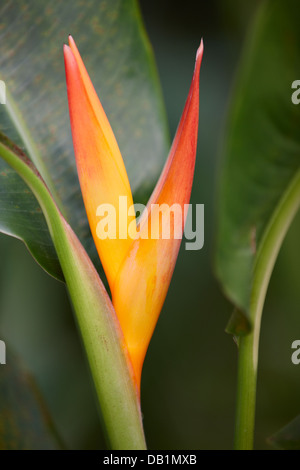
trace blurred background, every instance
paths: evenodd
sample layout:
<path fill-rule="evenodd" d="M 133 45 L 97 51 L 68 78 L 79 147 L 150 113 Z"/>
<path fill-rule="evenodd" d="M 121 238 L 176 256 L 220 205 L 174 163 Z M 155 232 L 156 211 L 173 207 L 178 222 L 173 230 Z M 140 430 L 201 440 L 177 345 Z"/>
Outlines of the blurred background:
<path fill-rule="evenodd" d="M 147 443 L 150 449 L 230 449 L 233 443 L 237 363 L 237 349 L 232 338 L 224 332 L 232 308 L 222 294 L 213 274 L 214 220 L 218 172 L 227 113 L 243 43 L 259 1 L 241 2 L 237 0 L 186 1 L 178 8 L 171 0 L 141 0 L 140 4 L 145 26 L 154 50 L 168 117 L 170 136 L 174 135 L 190 84 L 197 48 L 203 36 L 205 49 L 200 81 L 200 122 L 197 162 L 191 202 L 205 204 L 205 241 L 203 249 L 197 252 L 181 250 L 170 289 L 145 361 L 142 380 L 142 405 Z M 90 376 L 64 286 L 44 273 L 19 241 L 0 235 L 1 277 L 0 296 L 0 338 L 6 341 L 19 353 L 37 381 L 59 434 L 68 448 L 104 448 L 104 441 L 98 418 Z M 299 267 L 300 263 L 299 240 L 300 219 L 298 215 L 283 245 L 272 278 L 263 315 L 258 382 L 256 435 L 255 447 L 259 449 L 269 448 L 265 439 L 300 413 L 300 367 L 291 363 L 291 343 L 300 338 L 299 317 Z"/>

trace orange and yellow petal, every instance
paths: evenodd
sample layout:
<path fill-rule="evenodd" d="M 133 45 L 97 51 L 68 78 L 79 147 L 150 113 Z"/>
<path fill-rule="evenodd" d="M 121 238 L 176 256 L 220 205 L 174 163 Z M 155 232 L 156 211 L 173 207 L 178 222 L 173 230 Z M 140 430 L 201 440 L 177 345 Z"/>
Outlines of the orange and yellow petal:
<path fill-rule="evenodd" d="M 127 174 L 119 148 L 108 120 L 86 70 L 73 39 L 70 36 L 69 41 L 70 46 L 64 45 L 64 51 L 67 87 L 72 134 L 78 174 L 83 198 L 93 238 L 110 286 L 114 284 L 115 278 L 132 242 L 126 232 L 123 238 L 119 237 L 120 227 L 126 228 L 130 222 L 135 224 L 134 217 L 129 219 L 126 211 L 119 210 L 120 196 L 128 208 L 133 204 L 131 189 Z M 116 223 L 114 228 L 109 222 L 109 215 L 115 218 Z M 98 237 L 101 228 L 101 238 Z M 115 214 L 111 213 L 115 209 Z"/>
<path fill-rule="evenodd" d="M 197 53 L 194 74 L 186 103 L 168 159 L 155 189 L 149 201 L 145 214 L 141 217 L 139 237 L 131 245 L 117 276 L 112 292 L 113 303 L 122 328 L 135 373 L 136 382 L 140 387 L 141 372 L 146 352 L 168 290 L 177 258 L 184 229 L 185 217 L 184 205 L 189 203 L 193 179 L 195 162 L 198 130 L 199 100 L 199 77 L 203 51 L 202 41 Z M 175 212 L 170 211 L 170 238 L 162 238 L 162 227 L 158 214 L 159 208 L 165 216 L 173 204 L 177 205 Z M 153 234 L 158 234 L 158 239 L 153 238 Z M 181 217 L 173 215 L 181 213 Z"/>

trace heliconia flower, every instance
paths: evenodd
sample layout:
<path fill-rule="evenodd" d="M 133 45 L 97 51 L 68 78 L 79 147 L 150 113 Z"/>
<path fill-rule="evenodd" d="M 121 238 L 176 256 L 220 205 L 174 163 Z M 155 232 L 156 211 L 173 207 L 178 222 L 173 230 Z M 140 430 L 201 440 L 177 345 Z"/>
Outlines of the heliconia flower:
<path fill-rule="evenodd" d="M 119 196 L 125 196 L 128 201 L 128 208 L 132 203 L 132 196 L 126 170 L 116 141 L 106 116 L 89 78 L 74 42 L 70 36 L 69 45 L 64 48 L 69 105 L 74 146 L 81 189 L 93 237 L 110 286 L 113 304 L 121 326 L 134 371 L 136 384 L 139 390 L 142 367 L 147 349 L 167 293 L 177 258 L 183 233 L 186 215 L 184 206 L 189 203 L 194 173 L 198 128 L 199 100 L 199 77 L 203 51 L 202 40 L 197 53 L 194 74 L 185 107 L 165 166 L 146 208 L 136 226 L 134 217 L 129 220 L 128 214 L 119 214 Z M 124 217 L 128 226 L 133 223 L 135 238 L 98 239 L 97 226 L 99 219 L 97 212 L 98 206 L 104 203 L 115 204 L 117 216 Z M 168 237 L 163 237 L 159 213 L 170 215 L 170 232 Z"/>

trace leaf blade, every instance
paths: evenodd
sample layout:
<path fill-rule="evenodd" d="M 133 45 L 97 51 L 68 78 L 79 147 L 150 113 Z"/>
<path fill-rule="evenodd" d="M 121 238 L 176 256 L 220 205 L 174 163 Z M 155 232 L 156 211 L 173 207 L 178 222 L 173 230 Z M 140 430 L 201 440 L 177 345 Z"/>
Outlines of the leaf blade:
<path fill-rule="evenodd" d="M 63 447 L 56 433 L 48 412 L 32 376 L 28 372 L 21 361 L 9 349 L 7 353 L 6 365 L 1 365 L 0 374 L 0 450 L 23 450 L 27 449 L 36 450 L 58 450 Z"/>
<path fill-rule="evenodd" d="M 300 450 L 300 416 L 298 416 L 290 422 L 285 426 L 270 437 L 268 438 L 268 442 L 274 447 L 281 450 Z"/>
<path fill-rule="evenodd" d="M 223 163 L 219 201 L 217 246 L 215 263 L 217 275 L 226 294 L 240 310 L 249 315 L 254 266 L 258 251 L 269 223 L 284 193 L 292 183 L 294 177 L 300 166 L 300 140 L 297 126 L 300 121 L 300 108 L 291 103 L 291 85 L 297 73 L 300 53 L 300 36 L 296 20 L 299 4 L 293 0 L 283 3 L 266 1 L 258 13 L 245 50 L 237 85 L 237 89 L 233 106 L 231 112 Z"/>

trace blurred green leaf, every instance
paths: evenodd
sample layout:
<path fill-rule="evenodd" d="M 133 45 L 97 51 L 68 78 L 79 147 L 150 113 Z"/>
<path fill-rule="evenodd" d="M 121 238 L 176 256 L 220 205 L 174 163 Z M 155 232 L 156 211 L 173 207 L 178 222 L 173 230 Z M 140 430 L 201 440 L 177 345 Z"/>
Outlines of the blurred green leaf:
<path fill-rule="evenodd" d="M 296 0 L 274 0 L 263 2 L 256 18 L 242 57 L 242 62 L 234 93 L 226 139 L 219 194 L 217 247 L 216 252 L 216 272 L 225 293 L 241 312 L 250 313 L 250 298 L 253 288 L 253 272 L 259 256 L 269 271 L 269 275 L 281 242 L 297 207 L 297 199 L 289 215 L 284 218 L 284 214 L 279 212 L 284 207 L 284 203 L 294 189 L 295 179 L 300 167 L 300 107 L 292 103 L 292 82 L 299 78 L 300 62 L 300 31 L 298 21 L 300 13 L 300 3 Z M 270 237 L 273 244 L 271 251 Z"/>
<path fill-rule="evenodd" d="M 32 377 L 25 368 L 23 363 L 8 349 L 6 364 L 0 365 L 0 450 L 36 450 L 59 449 L 62 447 L 57 436 L 48 412 L 42 398 Z"/>
<path fill-rule="evenodd" d="M 1 170 L 0 177 L 0 231 L 7 234 L 20 239 L 26 244 L 30 252 L 41 266 L 50 274 L 58 279 L 63 280 L 63 276 L 57 256 L 44 216 L 38 203 L 35 197 L 28 187 L 14 170 L 7 166 L 5 162 L 0 159 L 0 166 Z"/>
<path fill-rule="evenodd" d="M 0 5 L 0 78 L 6 82 L 7 104 L 0 106 L 0 128 L 19 145 L 24 148 L 44 178 L 62 211 L 85 247 L 94 263 L 99 269 L 99 261 L 90 232 L 81 196 L 74 159 L 69 120 L 62 49 L 63 43 L 72 32 L 117 138 L 125 162 L 135 199 L 142 203 L 146 201 L 155 183 L 167 154 L 168 141 L 163 105 L 151 48 L 143 28 L 138 5 L 135 0 L 86 0 L 69 0 L 48 4 L 35 0 L 29 3 L 24 0 L 16 0 Z M 0 230 L 23 239 L 40 264 L 52 274 L 61 277 L 57 262 L 44 220 L 30 193 L 4 162 L 0 163 L 0 186 L 4 194 L 0 207 L 2 223 Z"/>
<path fill-rule="evenodd" d="M 268 441 L 272 446 L 278 449 L 285 450 L 300 450 L 300 415 L 284 427 L 269 438 Z"/>
<path fill-rule="evenodd" d="M 226 332 L 227 333 L 237 337 L 247 334 L 251 331 L 251 324 L 248 318 L 239 310 L 235 308 L 231 315 L 231 316 L 228 322 L 225 330 Z"/>

